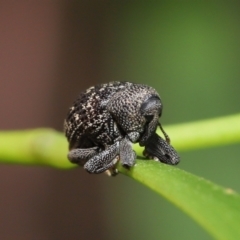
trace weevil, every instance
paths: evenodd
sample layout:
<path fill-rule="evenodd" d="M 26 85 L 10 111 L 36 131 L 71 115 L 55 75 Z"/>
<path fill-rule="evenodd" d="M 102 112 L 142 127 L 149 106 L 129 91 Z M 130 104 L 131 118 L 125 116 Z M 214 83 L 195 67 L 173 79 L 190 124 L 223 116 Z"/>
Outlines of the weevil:
<path fill-rule="evenodd" d="M 64 131 L 69 143 L 69 149 L 68 158 L 71 162 L 81 166 L 90 173 L 99 173 L 106 172 L 113 176 L 117 174 L 116 163 L 120 162 L 124 167 L 129 168 L 134 167 L 136 156 L 131 144 L 139 142 L 140 146 L 144 146 L 143 154 L 147 157 L 171 165 L 176 165 L 180 159 L 176 151 L 170 144 L 170 140 L 168 136 L 164 131 L 159 121 L 163 110 L 162 102 L 159 95 L 155 89 L 146 85 L 127 82 L 109 82 L 111 83 L 102 84 L 91 87 L 80 94 L 70 109 L 64 122 Z M 159 126 L 165 137 L 164 139 L 156 133 L 156 129 Z"/>

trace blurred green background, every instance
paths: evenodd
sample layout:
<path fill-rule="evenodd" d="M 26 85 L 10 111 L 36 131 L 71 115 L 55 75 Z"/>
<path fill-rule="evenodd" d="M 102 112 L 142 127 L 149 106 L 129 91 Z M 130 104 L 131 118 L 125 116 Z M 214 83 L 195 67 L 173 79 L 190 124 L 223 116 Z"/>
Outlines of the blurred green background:
<path fill-rule="evenodd" d="M 118 80 L 124 80 L 151 85 L 157 89 L 161 96 L 164 107 L 162 121 L 163 126 L 233 114 L 239 112 L 240 60 L 240 7 L 238 2 L 224 1 L 73 1 L 60 1 L 56 3 L 44 1 L 30 6 L 22 2 L 14 7 L 15 13 L 10 5 L 2 9 L 18 18 L 12 24 L 18 24 L 24 18 L 23 24 L 16 33 L 17 39 L 28 31 L 36 36 L 36 42 L 31 36 L 30 41 L 35 43 L 31 49 L 27 46 L 23 52 L 18 52 L 19 47 L 15 49 L 20 57 L 7 72 L 11 72 L 16 65 L 29 75 L 32 70 L 32 62 L 39 61 L 39 71 L 24 83 L 25 74 L 18 74 L 14 77 L 2 74 L 2 81 L 6 83 L 13 82 L 6 91 L 4 107 L 14 86 L 25 88 L 22 95 L 18 93 L 12 95 L 16 102 L 29 96 L 24 106 L 28 106 L 24 115 L 22 111 L 9 123 L 10 117 L 2 127 L 6 129 L 45 126 L 55 127 L 60 130 L 68 107 L 80 91 L 93 84 Z M 17 173 L 27 179 L 22 185 L 27 186 L 18 197 L 21 201 L 30 203 L 22 212 L 14 201 L 15 195 L 8 196 L 12 201 L 0 201 L 1 208 L 8 217 L 7 207 L 15 211 L 7 221 L 10 225 L 15 218 L 22 227 L 15 231 L 18 235 L 18 239 L 50 239 L 129 239 L 148 240 L 163 239 L 213 239 L 187 216 L 164 199 L 137 183 L 121 175 L 115 178 L 108 178 L 104 175 L 94 176 L 86 174 L 81 168 L 66 172 L 42 169 L 24 170 L 22 168 L 2 167 L 2 183 L 6 184 L 6 193 L 19 187 L 17 177 L 13 185 L 5 180 L 11 175 L 14 180 Z M 239 171 L 240 167 L 240 149 L 238 145 L 187 152 L 180 152 L 181 162 L 178 167 L 224 186 L 232 188 L 240 193 Z M 29 86 L 33 81 L 39 75 L 39 84 L 46 80 L 45 86 L 31 91 Z M 45 111 L 46 118 L 40 121 L 40 113 L 33 114 L 30 109 L 36 109 L 36 103 L 42 109 L 41 117 Z M 25 58 L 26 49 L 32 54 L 28 65 L 20 65 Z M 14 236 L 10 226 L 8 231 L 0 231 L 0 237 Z M 34 17 L 40 20 L 40 28 L 37 21 L 30 27 L 25 26 L 25 22 L 31 22 Z M 29 226 L 34 230 L 30 235 L 25 235 L 22 229 Z M 20 195 L 29 195 L 33 188 L 35 196 L 27 199 Z M 46 39 L 50 42 L 47 47 L 37 49 L 40 44 L 47 44 Z M 35 51 L 47 53 L 39 58 Z M 43 36 L 48 30 L 50 34 L 42 41 Z M 33 122 L 29 122 L 33 116 L 37 117 Z M 22 218 L 29 219 L 20 223 Z M 21 9 L 24 14 L 17 14 Z M 17 59 L 14 54 L 10 59 Z M 35 32 L 29 29 L 39 29 Z M 10 109 L 6 107 L 5 112 Z"/>
<path fill-rule="evenodd" d="M 240 9 L 238 4 L 230 2 L 172 2 L 160 1 L 154 4 L 146 1 L 139 3 L 118 4 L 117 11 L 111 11 L 104 20 L 106 37 L 104 42 L 102 67 L 106 74 L 106 79 L 130 79 L 136 82 L 146 83 L 155 87 L 159 92 L 162 98 L 164 106 L 162 121 L 163 125 L 197 120 L 226 115 L 239 112 L 240 56 Z M 145 188 L 129 181 L 128 179 L 123 179 L 118 187 L 120 203 L 116 202 L 117 207 L 111 205 L 112 202 L 111 196 L 106 197 L 112 207 L 105 206 L 112 213 L 106 218 L 110 223 L 115 222 L 115 235 L 119 239 L 212 239 L 177 209 Z M 180 168 L 208 179 L 224 186 L 233 188 L 240 192 L 239 174 L 240 164 L 240 149 L 238 145 L 218 148 L 201 150 L 189 152 L 180 152 L 181 158 Z M 120 224 L 114 221 L 119 216 Z M 119 228 L 116 234 L 116 224 Z M 171 140 L 174 146 L 174 139 Z"/>

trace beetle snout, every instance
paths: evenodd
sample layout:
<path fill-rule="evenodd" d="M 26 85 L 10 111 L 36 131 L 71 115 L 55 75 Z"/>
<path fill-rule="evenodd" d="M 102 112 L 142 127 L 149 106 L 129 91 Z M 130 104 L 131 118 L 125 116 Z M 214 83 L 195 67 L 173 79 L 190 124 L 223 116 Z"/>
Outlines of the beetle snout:
<path fill-rule="evenodd" d="M 160 161 L 167 164 L 173 165 L 177 165 L 180 161 L 180 157 L 176 154 L 175 150 L 170 153 L 172 154 L 166 153 L 165 154 L 165 155 L 158 160 Z M 174 149 L 170 146 L 169 144 L 169 148 L 170 148 Z"/>
<path fill-rule="evenodd" d="M 176 151 L 170 144 L 155 133 L 148 141 L 145 146 L 145 151 L 147 156 L 148 155 L 154 158 L 154 159 L 158 159 L 161 162 L 172 165 L 175 165 L 179 163 L 180 159 Z"/>

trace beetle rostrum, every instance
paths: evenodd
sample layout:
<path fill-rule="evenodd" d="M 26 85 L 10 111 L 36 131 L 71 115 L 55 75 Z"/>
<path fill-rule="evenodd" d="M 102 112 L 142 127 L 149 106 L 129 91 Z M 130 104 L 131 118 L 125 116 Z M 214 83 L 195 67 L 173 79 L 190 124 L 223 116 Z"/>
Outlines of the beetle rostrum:
<path fill-rule="evenodd" d="M 132 148 L 132 144 L 137 142 L 144 147 L 144 155 L 157 161 L 172 165 L 176 165 L 180 159 L 176 151 L 170 144 L 170 140 L 160 124 L 159 119 L 162 113 L 162 103 L 159 95 L 155 89 L 146 85 L 127 82 L 109 82 L 111 83 L 97 85 L 89 88 L 86 91 L 82 92 L 69 110 L 67 117 L 64 122 L 64 128 L 65 134 L 69 142 L 69 150 L 68 157 L 71 162 L 82 166 L 90 173 L 101 173 L 106 171 L 112 175 L 116 175 L 117 171 L 115 167 L 118 161 L 126 168 L 132 167 L 135 163 L 136 155 Z M 165 140 L 160 136 L 155 133 L 158 125 L 165 136 Z"/>

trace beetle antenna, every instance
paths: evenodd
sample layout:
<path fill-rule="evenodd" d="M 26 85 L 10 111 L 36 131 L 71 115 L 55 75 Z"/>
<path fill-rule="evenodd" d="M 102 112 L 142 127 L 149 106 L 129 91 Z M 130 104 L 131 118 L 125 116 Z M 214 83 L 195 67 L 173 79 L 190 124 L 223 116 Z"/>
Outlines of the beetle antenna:
<path fill-rule="evenodd" d="M 166 132 L 164 131 L 163 127 L 162 127 L 160 122 L 158 122 L 158 126 L 159 126 L 164 136 L 167 143 L 170 144 L 170 138 Z"/>

